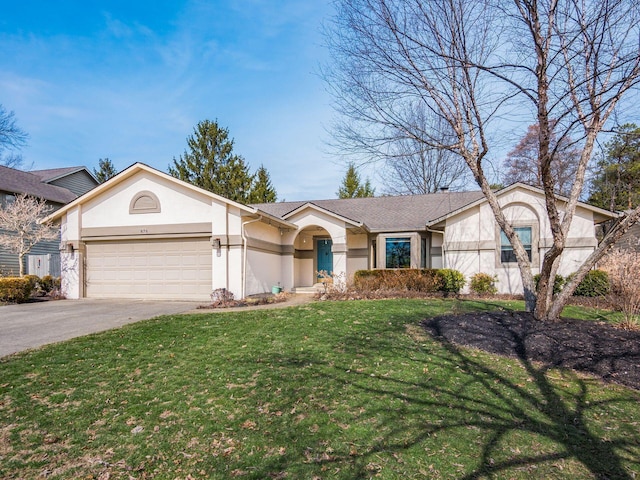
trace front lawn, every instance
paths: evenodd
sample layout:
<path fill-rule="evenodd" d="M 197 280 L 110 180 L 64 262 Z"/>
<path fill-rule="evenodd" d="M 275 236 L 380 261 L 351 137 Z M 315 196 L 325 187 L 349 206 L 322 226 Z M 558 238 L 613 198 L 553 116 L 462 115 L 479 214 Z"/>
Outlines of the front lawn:
<path fill-rule="evenodd" d="M 163 317 L 0 360 L 0 478 L 190 479 L 434 478 L 591 478 L 630 479 L 640 475 L 640 392 L 569 371 L 550 370 L 436 340 L 426 334 L 419 321 L 435 315 L 517 307 L 516 303 L 418 299 L 315 303 L 295 308 Z"/>

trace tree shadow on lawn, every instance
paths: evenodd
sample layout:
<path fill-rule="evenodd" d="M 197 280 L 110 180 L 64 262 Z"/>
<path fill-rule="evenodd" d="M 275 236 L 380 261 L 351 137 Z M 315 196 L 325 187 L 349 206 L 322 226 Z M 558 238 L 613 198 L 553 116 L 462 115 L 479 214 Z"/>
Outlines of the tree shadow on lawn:
<path fill-rule="evenodd" d="M 425 320 L 422 325 L 446 350 L 453 360 L 484 389 L 486 402 L 479 402 L 477 397 L 470 397 L 469 402 L 481 413 L 491 418 L 490 422 L 478 422 L 477 427 L 492 432 L 481 451 L 482 463 L 476 470 L 460 478 L 467 479 L 496 474 L 507 469 L 534 465 L 554 460 L 573 459 L 581 463 L 597 479 L 635 479 L 624 466 L 621 454 L 626 453 L 626 462 L 639 466 L 640 437 L 637 428 L 630 428 L 613 439 L 603 438 L 591 430 L 589 417 L 598 410 L 637 404 L 639 398 L 633 394 L 609 396 L 608 400 L 590 401 L 590 389 L 602 388 L 597 381 L 576 377 L 569 380 L 569 385 L 562 387 L 552 384 L 548 376 L 550 368 L 574 368 L 613 380 L 620 380 L 618 373 L 621 361 L 624 367 L 637 365 L 638 351 L 619 354 L 620 347 L 637 349 L 637 345 L 632 346 L 624 342 L 627 333 L 618 331 L 621 338 L 611 338 L 606 335 L 595 337 L 602 330 L 585 328 L 585 322 L 548 324 L 535 321 L 530 314 L 515 312 L 493 312 L 484 314 L 452 315 Z M 501 439 L 515 430 L 545 437 L 559 447 L 556 452 L 539 455 L 521 455 L 498 462 L 492 461 Z M 464 343 L 487 351 L 515 357 L 529 376 L 533 389 L 473 358 L 472 351 L 458 346 L 456 341 L 463 338 Z M 557 336 L 571 329 L 575 337 L 565 343 Z M 486 322 L 477 322 L 480 317 L 499 327 L 489 329 Z M 445 393 L 464 396 L 464 389 L 454 393 L 445 389 Z M 502 415 L 492 415 L 499 402 Z M 578 391 L 571 391 L 572 382 Z M 617 348 L 611 346 L 618 341 Z M 470 337 L 477 341 L 468 341 Z"/>
<path fill-rule="evenodd" d="M 361 371 L 348 364 L 328 363 L 320 359 L 279 357 L 278 364 L 295 366 L 314 363 L 315 375 L 321 377 L 324 385 L 340 385 L 352 393 L 348 410 L 361 412 L 353 416 L 352 423 L 375 424 L 378 435 L 363 444 L 357 453 L 311 458 L 308 450 L 293 453 L 271 465 L 263 465 L 262 473 L 290 470 L 298 462 L 313 462 L 326 467 L 347 469 L 353 478 L 369 478 L 376 473 L 371 469 L 381 457 L 412 456 L 440 453 L 443 463 L 459 462 L 457 471 L 444 473 L 420 471 L 424 474 L 464 480 L 518 474 L 537 477 L 586 475 L 601 479 L 633 479 L 640 466 L 640 435 L 635 418 L 628 424 L 619 416 L 614 420 L 620 429 L 607 431 L 606 420 L 609 412 L 637 405 L 639 397 L 635 392 L 616 389 L 606 392 L 597 391 L 603 387 L 598 380 L 580 377 L 569 372 L 561 380 L 550 370 L 553 366 L 532 361 L 525 337 L 513 331 L 504 331 L 500 340 L 511 345 L 519 366 L 492 365 L 489 358 L 473 349 L 461 348 L 449 339 L 441 317 L 425 321 L 421 328 L 412 319 L 407 331 L 417 344 L 423 344 L 420 350 L 389 349 L 388 339 L 383 335 L 339 339 L 342 345 L 351 345 L 347 354 L 356 353 L 364 360 Z M 423 375 L 412 378 L 382 371 L 375 372 L 372 360 L 383 351 L 398 356 L 418 370 L 424 368 Z M 468 446 L 452 446 L 461 435 Z M 297 430 L 294 426 L 289 433 L 294 445 Z M 388 467 L 399 474 L 404 467 Z M 463 452 L 457 457 L 452 452 L 456 449 Z M 435 467 L 446 469 L 445 464 Z"/>

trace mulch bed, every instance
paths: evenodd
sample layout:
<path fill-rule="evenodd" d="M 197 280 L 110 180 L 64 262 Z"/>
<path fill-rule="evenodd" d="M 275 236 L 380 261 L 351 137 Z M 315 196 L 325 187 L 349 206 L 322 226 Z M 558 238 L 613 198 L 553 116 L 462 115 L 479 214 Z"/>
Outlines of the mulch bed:
<path fill-rule="evenodd" d="M 423 321 L 422 325 L 426 331 L 435 337 L 456 344 L 474 347 L 488 352 L 535 362 L 551 367 L 569 368 L 599 376 L 605 381 L 618 383 L 640 390 L 640 332 L 618 329 L 604 323 L 570 319 L 566 319 L 553 323 L 537 321 L 531 314 L 523 312 L 488 312 L 459 315 L 449 315 L 437 317 Z"/>

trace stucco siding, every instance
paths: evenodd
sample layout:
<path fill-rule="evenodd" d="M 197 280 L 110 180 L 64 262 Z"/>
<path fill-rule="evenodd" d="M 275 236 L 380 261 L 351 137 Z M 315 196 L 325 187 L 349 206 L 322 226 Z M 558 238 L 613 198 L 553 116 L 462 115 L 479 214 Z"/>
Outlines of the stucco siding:
<path fill-rule="evenodd" d="M 462 272 L 468 283 L 474 274 L 479 272 L 496 275 L 498 279 L 497 288 L 500 293 L 522 293 L 522 282 L 517 264 L 500 264 L 500 230 L 488 205 L 484 204 L 478 208 L 471 209 L 449 218 L 446 222 L 444 247 L 445 255 L 444 267 L 456 269 Z M 528 191 L 515 190 L 499 199 L 506 218 L 513 226 L 531 226 L 533 235 L 532 244 L 532 270 L 534 274 L 538 273 L 544 254 L 551 245 L 552 240 L 543 197 Z M 578 206 L 567 239 L 567 246 L 561 258 L 559 273 L 564 276 L 574 273 L 596 246 L 593 212 Z M 440 236 L 433 235 L 432 247 L 438 246 Z M 441 267 L 433 256 L 431 265 L 436 268 Z M 560 203 L 559 208 L 562 214 L 564 205 Z"/>
<path fill-rule="evenodd" d="M 477 241 L 479 237 L 480 227 L 480 217 L 478 208 L 476 208 L 463 212 L 452 221 L 447 223 L 446 228 L 446 242 Z"/>
<path fill-rule="evenodd" d="M 446 268 L 457 270 L 463 274 L 466 282 L 464 292 L 467 289 L 471 276 L 478 271 L 478 265 L 479 257 L 477 251 L 457 251 L 449 252 L 446 253 Z"/>
<path fill-rule="evenodd" d="M 273 286 L 283 285 L 283 281 L 281 277 L 281 268 L 280 255 L 260 251 L 256 251 L 249 249 L 247 253 L 246 288 L 245 294 L 248 295 L 270 292 Z"/>
<path fill-rule="evenodd" d="M 349 249 L 364 249 L 368 248 L 368 234 L 355 234 L 347 233 L 347 245 Z"/>
<path fill-rule="evenodd" d="M 295 283 L 294 287 L 298 287 L 311 286 L 315 283 L 315 279 L 314 262 L 313 258 L 306 259 L 294 258 L 295 278 Z"/>
<path fill-rule="evenodd" d="M 121 226 L 129 226 L 210 222 L 212 213 L 212 203 L 209 198 L 185 187 L 173 184 L 166 179 L 144 172 L 139 175 L 126 179 L 112 188 L 108 195 L 102 195 L 90 200 L 82 206 L 82 228 Z M 144 191 L 149 191 L 156 195 L 160 204 L 160 213 L 130 214 L 131 202 L 135 195 Z M 226 213 L 224 206 L 220 205 L 216 207 Z"/>
<path fill-rule="evenodd" d="M 368 258 L 347 258 L 347 273 L 348 271 L 347 280 L 349 282 L 353 281 L 354 273 L 359 270 L 364 270 L 368 269 Z"/>
<path fill-rule="evenodd" d="M 254 219 L 245 219 L 244 222 L 249 221 L 253 222 L 245 225 L 245 235 L 249 237 L 258 239 L 262 241 L 280 245 L 282 240 L 282 236 L 279 229 L 277 227 L 256 221 L 251 221 Z"/>

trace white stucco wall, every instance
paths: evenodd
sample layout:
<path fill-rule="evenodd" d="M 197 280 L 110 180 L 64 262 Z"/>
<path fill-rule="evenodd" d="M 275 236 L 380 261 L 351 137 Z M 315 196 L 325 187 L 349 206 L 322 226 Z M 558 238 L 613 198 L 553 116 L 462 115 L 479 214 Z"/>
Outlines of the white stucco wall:
<path fill-rule="evenodd" d="M 445 268 L 452 268 L 463 272 L 468 283 L 474 274 L 480 272 L 496 275 L 498 279 L 497 287 L 500 293 L 522 293 L 522 282 L 519 269 L 516 263 L 508 264 L 500 264 L 500 243 L 499 234 L 493 214 L 488 204 L 484 203 L 447 220 L 445 230 Z M 531 225 L 538 233 L 537 243 L 534 237 L 532 268 L 534 274 L 538 273 L 544 254 L 552 239 L 543 196 L 525 189 L 514 189 L 499 198 L 506 217 L 513 225 Z M 578 206 L 568 236 L 567 247 L 561 258 L 559 273 L 564 276 L 574 272 L 593 250 L 595 246 L 595 231 L 593 221 L 593 213 L 589 210 Z M 438 245 L 439 235 L 432 235 L 433 247 Z M 563 205 L 559 203 L 559 208 L 562 213 Z"/>
<path fill-rule="evenodd" d="M 215 215 L 219 218 L 225 216 L 225 205 L 221 202 L 214 202 L 212 210 L 212 200 L 208 197 L 198 193 L 193 190 L 147 172 L 140 173 L 113 186 L 108 193 L 92 199 L 82 205 L 82 228 L 175 224 L 210 222 Z M 150 191 L 156 195 L 160 203 L 161 213 L 129 214 L 130 203 L 134 196 L 141 191 Z"/>
<path fill-rule="evenodd" d="M 282 274 L 282 267 L 280 242 L 282 237 L 279 228 L 259 221 L 252 221 L 244 225 L 245 233 L 248 243 L 247 253 L 246 286 L 245 295 L 251 295 L 266 292 L 270 292 L 273 286 L 279 285 L 284 287 L 284 280 Z"/>
<path fill-rule="evenodd" d="M 268 292 L 271 292 L 273 286 L 282 285 L 282 279 L 280 273 L 281 263 L 279 255 L 271 254 L 259 251 L 248 250 L 247 255 L 247 260 L 246 295 L 250 295 Z"/>
<path fill-rule="evenodd" d="M 347 246 L 351 249 L 368 249 L 368 235 L 364 233 L 359 234 L 347 233 Z"/>
<path fill-rule="evenodd" d="M 79 299 L 82 295 L 82 288 L 81 269 L 83 262 L 83 252 L 79 249 L 80 245 L 80 209 L 77 207 L 68 211 L 66 215 L 61 219 L 61 244 L 62 248 L 61 252 L 61 292 L 67 299 Z M 66 246 L 69 242 L 76 249 L 72 252 L 66 251 Z"/>

